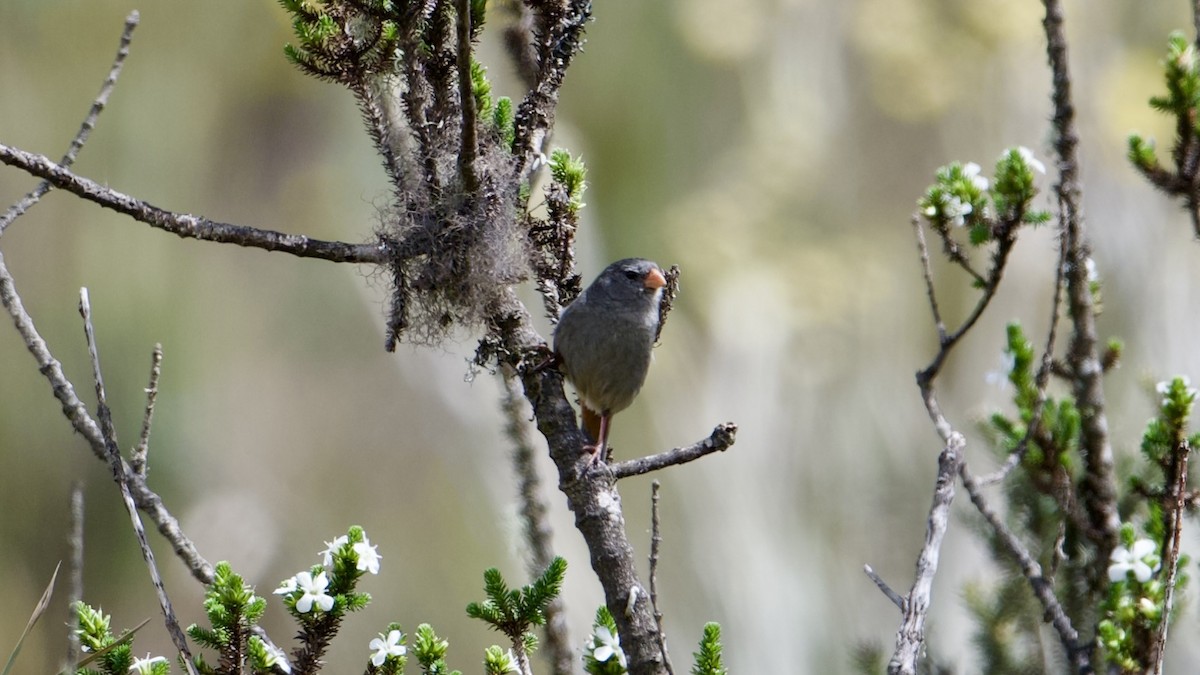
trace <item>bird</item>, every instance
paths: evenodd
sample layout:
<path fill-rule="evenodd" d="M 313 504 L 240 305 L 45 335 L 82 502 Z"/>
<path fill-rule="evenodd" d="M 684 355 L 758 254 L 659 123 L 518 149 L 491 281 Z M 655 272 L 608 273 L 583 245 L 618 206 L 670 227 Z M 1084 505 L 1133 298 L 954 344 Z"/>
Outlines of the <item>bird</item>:
<path fill-rule="evenodd" d="M 659 330 L 661 297 L 668 280 L 655 262 L 638 258 L 627 258 L 612 263 L 573 301 L 562 312 L 553 334 L 554 357 L 565 377 L 575 388 L 581 407 L 582 427 L 593 443 L 584 446 L 594 461 L 605 457 L 612 416 L 630 406 L 644 384 L 652 358 L 652 350 Z"/>

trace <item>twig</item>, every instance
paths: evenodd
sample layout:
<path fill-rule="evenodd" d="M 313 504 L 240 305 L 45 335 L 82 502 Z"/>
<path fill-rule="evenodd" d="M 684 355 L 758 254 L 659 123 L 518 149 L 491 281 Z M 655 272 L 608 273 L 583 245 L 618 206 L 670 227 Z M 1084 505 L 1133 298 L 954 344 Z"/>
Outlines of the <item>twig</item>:
<path fill-rule="evenodd" d="M 157 567 L 154 554 L 150 547 L 135 503 L 127 483 L 126 468 L 120 456 L 110 410 L 106 398 L 87 289 L 81 288 L 79 309 L 84 323 L 84 328 L 97 396 L 98 417 L 110 466 L 115 480 L 119 487 L 162 611 L 167 630 L 189 673 L 196 675 L 192 665 L 192 658 L 183 632 L 179 625 Z"/>
<path fill-rule="evenodd" d="M 972 502 L 997 535 L 999 540 L 1018 565 L 1044 610 L 1046 619 L 1057 633 L 1068 659 L 1078 674 L 1085 675 L 1094 673 L 1088 647 L 1080 644 L 1078 634 L 1054 593 L 1052 582 L 1043 575 L 1041 567 L 1012 531 L 1006 526 L 984 498 L 975 480 L 964 461 L 959 470 L 959 474 Z"/>
<path fill-rule="evenodd" d="M 227 243 L 342 263 L 375 264 L 386 262 L 390 253 L 385 243 L 358 244 L 313 239 L 303 236 L 213 221 L 197 216 L 172 212 L 111 189 L 89 179 L 75 174 L 44 156 L 0 144 L 0 162 L 23 170 L 77 196 L 181 237 L 221 243 Z"/>
<path fill-rule="evenodd" d="M 660 547 L 662 541 L 660 523 L 660 481 L 656 480 L 652 481 L 651 504 L 652 508 L 651 531 L 651 545 L 649 559 L 649 572 L 650 598 L 654 616 L 658 629 L 664 666 L 669 675 L 674 675 L 673 666 L 669 656 L 663 624 L 663 616 L 658 602 L 657 583 L 657 570 Z"/>
<path fill-rule="evenodd" d="M 869 564 L 864 564 L 864 572 L 875 584 L 880 591 L 894 604 L 903 611 L 904 609 L 904 599 L 881 578 Z"/>
<path fill-rule="evenodd" d="M 471 199 L 480 187 L 474 164 L 477 152 L 476 110 L 471 72 L 471 0 L 456 0 L 457 14 L 457 55 L 458 89 L 461 110 L 460 149 L 458 160 L 458 169 L 463 191 Z"/>
<path fill-rule="evenodd" d="M 1103 369 L 1098 351 L 1094 308 L 1087 268 L 1090 249 L 1082 219 L 1078 179 L 1077 134 L 1075 123 L 1062 7 L 1060 0 L 1043 0 L 1046 10 L 1044 28 L 1047 38 L 1047 53 L 1052 72 L 1055 142 L 1060 178 L 1055 187 L 1060 209 L 1061 235 L 1067 239 L 1066 275 L 1068 308 L 1073 328 L 1068 349 L 1068 362 L 1072 372 L 1073 391 L 1080 414 L 1080 450 L 1084 460 L 1085 474 L 1082 480 L 1082 502 L 1092 531 L 1088 535 L 1095 545 L 1093 574 L 1096 579 L 1103 578 L 1109 555 L 1118 542 L 1120 522 L 1117 510 L 1112 448 L 1109 441 L 1102 379 Z"/>
<path fill-rule="evenodd" d="M 888 665 L 889 675 L 910 675 L 916 672 L 917 662 L 923 650 L 924 636 L 924 627 L 931 601 L 933 581 L 938 568 L 940 547 L 948 525 L 951 505 L 955 494 L 954 482 L 964 461 L 965 438 L 959 432 L 952 432 L 938 458 L 939 468 L 931 508 L 929 514 L 925 541 L 917 560 L 917 571 L 913 585 L 901 604 L 903 619 L 897 634 L 896 648 Z"/>
<path fill-rule="evenodd" d="M 535 578 L 548 568 L 553 558 L 552 531 L 547 515 L 547 508 L 540 494 L 540 480 L 536 469 L 533 444 L 528 432 L 527 413 L 520 390 L 520 383 L 510 368 L 503 375 L 505 390 L 503 408 L 506 420 L 506 432 L 514 446 L 513 462 L 519 485 L 518 491 L 525 538 L 529 550 L 528 571 Z M 546 607 L 545 645 L 553 675 L 571 675 L 574 670 L 575 657 L 570 641 L 565 606 L 560 595 Z"/>
<path fill-rule="evenodd" d="M 79 130 L 58 164 L 65 168 L 71 166 L 93 130 L 100 114 L 104 109 L 119 77 L 128 54 L 133 32 L 140 19 L 139 13 L 135 10 L 127 16 L 117 52 L 108 74 L 91 106 Z M 14 221 L 40 200 L 52 187 L 51 183 L 44 180 L 31 191 L 11 206 L 0 219 L 0 235 Z"/>
<path fill-rule="evenodd" d="M 156 344 L 152 353 L 152 364 L 149 382 L 146 392 L 147 396 L 139 441 L 131 452 L 130 465 L 133 472 L 144 479 L 148 473 L 147 459 L 149 438 L 158 388 L 158 382 L 161 372 L 161 363 L 163 356 L 162 344 Z"/>
<path fill-rule="evenodd" d="M 74 429 L 84 438 L 97 458 L 108 462 L 106 442 L 99 425 L 90 415 L 62 370 L 61 363 L 53 357 L 24 307 L 1 253 L 0 254 L 0 302 L 12 318 L 18 333 L 35 359 L 39 370 L 50 384 L 54 395 L 60 402 L 63 413 Z M 143 479 L 127 470 L 127 484 L 137 505 L 155 524 L 158 530 L 171 545 L 175 553 L 199 582 L 209 584 L 213 579 L 213 568 L 199 553 L 180 528 L 178 522 L 169 512 L 158 495 L 148 488 Z"/>
<path fill-rule="evenodd" d="M 947 333 L 945 323 L 941 315 L 936 296 L 936 292 L 933 281 L 933 274 L 922 222 L 919 215 L 914 214 L 911 219 L 917 240 L 920 258 L 927 297 L 932 313 L 940 345 L 945 342 Z"/>
<path fill-rule="evenodd" d="M 709 437 L 695 444 L 674 449 L 646 457 L 623 461 L 609 466 L 614 478 L 618 480 L 647 473 L 668 467 L 693 461 L 712 453 L 724 451 L 734 444 L 738 426 L 734 423 L 728 422 L 716 426 Z"/>
<path fill-rule="evenodd" d="M 78 625 L 78 603 L 82 602 L 83 588 L 84 504 L 82 483 L 77 480 L 72 483 L 70 498 L 70 533 L 68 537 L 69 556 L 68 561 L 67 588 L 68 626 L 66 663 L 63 670 L 69 673 L 75 673 L 80 651 L 80 639 L 74 628 Z"/>

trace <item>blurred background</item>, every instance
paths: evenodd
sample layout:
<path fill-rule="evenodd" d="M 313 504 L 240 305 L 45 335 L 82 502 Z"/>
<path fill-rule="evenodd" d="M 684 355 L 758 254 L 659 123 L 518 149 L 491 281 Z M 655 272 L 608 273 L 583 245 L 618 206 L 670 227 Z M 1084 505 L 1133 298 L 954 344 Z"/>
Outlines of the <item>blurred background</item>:
<path fill-rule="evenodd" d="M 586 280 L 614 258 L 638 255 L 683 268 L 682 290 L 643 394 L 613 427 L 616 454 L 628 458 L 694 442 L 727 419 L 741 426 L 731 451 L 663 473 L 661 593 L 676 668 L 686 670 L 704 621 L 721 622 L 730 672 L 851 672 L 855 647 L 879 642 L 889 653 L 900 614 L 860 571 L 867 562 L 899 590 L 908 589 L 924 531 L 940 446 L 912 379 L 936 349 L 909 217 L 937 167 L 958 159 L 990 167 L 1006 147 L 1025 144 L 1049 165 L 1049 85 L 1038 2 L 923 0 L 708 0 L 637 2 L 601 2 L 562 93 L 555 141 L 587 160 L 590 186 L 578 250 Z M 0 246 L 28 310 L 85 400 L 93 399 L 77 305 L 79 286 L 90 288 L 108 392 L 123 448 L 137 440 L 153 344 L 166 353 L 150 454 L 150 481 L 209 561 L 227 560 L 263 593 L 316 560 L 324 542 L 360 523 L 383 555 L 382 572 L 361 585 L 376 601 L 348 619 L 329 657 L 330 673 L 361 670 L 369 640 L 390 621 L 431 624 L 451 642 L 450 666 L 477 673 L 483 647 L 500 639 L 462 611 L 482 594 L 482 570 L 496 565 L 514 582 L 527 579 L 497 381 L 487 373 L 467 382 L 471 336 L 439 349 L 383 350 L 384 287 L 365 269 L 177 238 L 54 192 L 4 234 Z M 57 158 L 63 153 L 108 71 L 127 12 L 142 10 L 123 78 L 75 168 L 82 174 L 165 208 L 235 223 L 354 242 L 369 238 L 389 191 L 349 93 L 305 77 L 283 59 L 291 25 L 275 2 L 214 0 L 205 3 L 7 0 L 0 11 L 0 142 Z M 1126 135 L 1134 129 L 1169 143 L 1170 124 L 1144 103 L 1162 88 L 1159 66 L 1169 32 L 1192 25 L 1187 3 L 1067 2 L 1067 17 L 1082 142 L 1084 205 L 1106 301 L 1100 332 L 1127 341 L 1123 366 L 1109 377 L 1110 427 L 1118 456 L 1133 457 L 1153 407 L 1152 384 L 1176 373 L 1200 377 L 1200 250 L 1181 211 L 1155 194 L 1124 162 Z M 0 654 L 9 651 L 67 544 L 69 485 L 86 484 L 85 598 L 126 628 L 152 616 L 134 652 L 170 653 L 147 574 L 108 471 L 73 433 L 15 331 L 0 326 L 0 559 L 7 597 L 0 623 Z M 998 300 L 944 370 L 939 397 L 951 421 L 969 436 L 968 459 L 980 474 L 996 465 L 977 424 L 1007 401 L 999 379 L 1004 322 L 1020 319 L 1040 346 L 1048 320 L 1055 241 L 1046 228 L 1023 234 Z M 970 505 L 960 496 L 943 552 L 929 625 L 931 654 L 964 672 L 975 671 L 962 592 L 995 576 L 964 518 Z M 574 643 L 582 646 L 602 596 L 546 458 L 542 460 L 557 549 L 571 564 L 565 591 Z M 51 672 L 64 654 L 66 609 L 61 601 L 25 645 L 18 672 Z M 168 587 L 184 625 L 201 619 L 201 589 L 152 532 Z M 629 532 L 643 561 L 649 550 L 650 476 L 621 483 Z M 497 93 L 520 97 L 493 15 L 481 53 Z M 1176 673 L 1200 666 L 1195 603 L 1189 602 L 1168 661 Z M 960 319 L 976 298 L 962 279 L 939 267 L 945 314 Z M 0 203 L 9 204 L 37 182 L 7 167 L 0 171 Z M 272 602 L 264 624 L 281 644 L 293 632 L 282 606 Z"/>

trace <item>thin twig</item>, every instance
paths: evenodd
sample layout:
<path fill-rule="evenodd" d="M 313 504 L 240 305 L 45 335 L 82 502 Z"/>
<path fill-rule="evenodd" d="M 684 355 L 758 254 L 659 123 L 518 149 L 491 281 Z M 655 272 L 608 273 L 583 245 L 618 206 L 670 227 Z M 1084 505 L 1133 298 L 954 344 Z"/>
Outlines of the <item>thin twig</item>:
<path fill-rule="evenodd" d="M 470 198 L 478 191 L 479 183 L 474 164 L 477 152 L 476 110 L 471 72 L 471 0 L 456 0 L 457 14 L 457 55 L 458 89 L 461 110 L 460 149 L 458 160 L 458 170 L 464 193 Z"/>
<path fill-rule="evenodd" d="M 610 465 L 610 469 L 615 479 L 621 479 L 644 474 L 671 466 L 687 463 L 716 452 L 725 451 L 734 444 L 738 426 L 734 423 L 728 422 L 716 426 L 709 437 L 693 445 L 677 448 L 657 454 Z"/>
<path fill-rule="evenodd" d="M 54 358 L 23 305 L 3 256 L 0 252 L 0 301 L 12 319 L 18 333 L 35 359 L 39 371 L 48 381 L 54 395 L 59 401 L 64 415 L 75 431 L 83 437 L 96 457 L 103 461 L 108 462 L 106 442 L 99 425 L 91 416 L 75 392 L 73 384 L 66 378 L 60 362 Z M 176 518 L 167 510 L 160 497 L 146 486 L 144 481 L 130 470 L 126 470 L 128 484 L 137 505 L 155 524 L 159 532 L 171 545 L 175 554 L 188 568 L 193 577 L 205 585 L 213 581 L 213 568 L 199 553 L 192 542 L 182 531 Z"/>
<path fill-rule="evenodd" d="M 127 16 L 117 52 L 108 74 L 91 106 L 79 130 L 58 164 L 65 168 L 71 166 L 94 129 L 99 116 L 104 109 L 120 75 L 129 52 L 133 32 L 140 20 L 139 12 L 135 10 Z M 52 187 L 50 182 L 44 180 L 31 191 L 11 206 L 0 219 L 0 235 L 14 221 L 40 200 Z"/>
<path fill-rule="evenodd" d="M 84 503 L 82 482 L 77 480 L 72 483 L 70 498 L 70 533 L 68 539 L 69 556 L 68 561 L 67 605 L 68 613 L 67 657 L 63 671 L 70 673 L 75 673 L 80 653 L 80 639 L 75 629 L 78 624 L 78 603 L 82 602 L 83 590 Z"/>
<path fill-rule="evenodd" d="M 389 248 L 382 243 L 359 244 L 313 239 L 305 236 L 219 222 L 197 216 L 168 211 L 141 200 L 108 188 L 92 180 L 75 174 L 44 156 L 0 144 L 0 162 L 18 168 L 48 181 L 54 186 L 106 208 L 128 215 L 138 221 L 181 237 L 221 243 L 227 243 L 342 263 L 378 264 L 388 261 Z"/>
<path fill-rule="evenodd" d="M 905 600 L 881 578 L 869 564 L 864 564 L 864 572 L 875 584 L 880 591 L 894 604 L 903 611 Z"/>
<path fill-rule="evenodd" d="M 81 288 L 79 309 L 82 317 L 97 398 L 98 417 L 110 466 L 113 476 L 119 487 L 162 611 L 166 628 L 189 673 L 195 675 L 190 651 L 184 633 L 180 627 L 156 564 L 154 554 L 150 547 L 135 503 L 127 483 L 127 469 L 119 454 L 115 430 L 105 393 L 87 289 Z"/>
<path fill-rule="evenodd" d="M 527 411 L 520 389 L 520 382 L 508 368 L 502 377 L 505 388 L 503 407 L 506 420 L 506 432 L 513 445 L 513 463 L 518 482 L 518 493 L 524 530 L 524 536 L 529 552 L 527 567 L 531 577 L 538 577 L 549 567 L 553 558 L 552 540 L 553 532 L 547 516 L 547 507 L 541 496 L 540 480 L 535 463 L 535 453 L 529 430 Z M 554 675 L 571 675 L 574 670 L 575 658 L 569 637 L 567 616 L 562 596 L 557 596 L 547 607 L 545 613 L 545 649 Z"/>
<path fill-rule="evenodd" d="M 654 616 L 658 629 L 664 666 L 669 675 L 674 675 L 673 666 L 669 656 L 663 624 L 663 616 L 658 602 L 657 581 L 657 570 L 662 539 L 660 524 L 660 481 L 656 480 L 652 481 L 651 504 L 651 543 L 649 559 L 649 574 L 650 598 Z"/>
<path fill-rule="evenodd" d="M 941 315 L 939 305 L 937 301 L 930 258 L 924 233 L 924 229 L 920 215 L 914 214 L 911 220 L 916 235 L 927 296 L 933 317 L 940 345 L 946 341 L 946 328 L 945 323 Z"/>
<path fill-rule="evenodd" d="M 162 343 L 156 343 L 152 355 L 152 364 L 149 381 L 146 391 L 147 397 L 139 441 L 131 452 L 130 465 L 133 472 L 145 479 L 148 469 L 147 460 L 149 439 L 155 404 L 158 392 L 158 383 L 161 372 L 161 363 L 163 356 Z"/>
<path fill-rule="evenodd" d="M 1058 636 L 1070 663 L 1080 675 L 1088 675 L 1094 672 L 1088 647 L 1080 644 L 1078 633 L 1054 593 L 1052 581 L 1043 575 L 1041 567 L 1013 532 L 1003 522 L 983 496 L 978 485 L 964 461 L 959 470 L 961 480 L 972 502 L 996 534 L 998 539 L 1018 565 L 1043 608 L 1046 620 L 1051 624 Z"/>
<path fill-rule="evenodd" d="M 941 546 L 949 521 L 950 509 L 955 493 L 955 479 L 964 461 L 965 438 L 959 432 L 952 432 L 938 458 L 939 468 L 931 507 L 928 518 L 925 542 L 918 557 L 916 566 L 917 570 L 913 585 L 901 604 L 903 619 L 897 634 L 896 648 L 888 665 L 889 675 L 911 675 L 917 671 L 917 662 L 923 651 L 924 637 L 924 627 L 931 602 L 933 581 L 937 572 Z"/>

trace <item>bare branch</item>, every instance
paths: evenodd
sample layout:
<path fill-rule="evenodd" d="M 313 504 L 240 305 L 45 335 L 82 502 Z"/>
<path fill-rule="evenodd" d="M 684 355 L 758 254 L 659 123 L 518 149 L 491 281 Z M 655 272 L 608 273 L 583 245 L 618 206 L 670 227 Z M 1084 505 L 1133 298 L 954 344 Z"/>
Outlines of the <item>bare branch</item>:
<path fill-rule="evenodd" d="M 896 647 L 888 666 L 889 675 L 910 675 L 916 672 L 917 662 L 923 650 L 925 621 L 931 603 L 932 587 L 939 563 L 940 547 L 948 525 L 951 505 L 955 494 L 954 482 L 964 461 L 965 438 L 959 432 L 952 432 L 939 456 L 938 462 L 939 466 L 932 504 L 929 514 L 925 543 L 917 559 L 917 573 L 912 587 L 902 602 L 903 621 L 897 635 Z"/>
<path fill-rule="evenodd" d="M 84 323 L 84 328 L 94 379 L 98 405 L 98 416 L 105 443 L 107 458 L 115 480 L 119 487 L 162 611 L 166 628 L 188 672 L 195 675 L 190 651 L 184 634 L 179 625 L 157 567 L 154 554 L 150 547 L 135 503 L 127 483 L 127 468 L 120 456 L 110 410 L 107 404 L 87 289 L 81 288 L 79 309 Z"/>
<path fill-rule="evenodd" d="M 1077 673 L 1084 675 L 1094 673 L 1088 646 L 1080 644 L 1078 634 L 1054 593 L 1052 581 L 1043 575 L 1041 567 L 1017 537 L 1003 522 L 983 496 L 976 481 L 964 461 L 960 468 L 959 474 L 972 502 L 996 534 L 998 539 L 1018 565 L 1044 610 L 1046 619 L 1055 630 L 1071 664 Z"/>
<path fill-rule="evenodd" d="M 99 425 L 90 415 L 63 372 L 60 362 L 54 358 L 23 306 L 3 257 L 0 252 L 0 300 L 14 322 L 16 328 L 38 365 L 38 369 L 51 385 L 54 396 L 60 401 L 63 413 L 72 426 L 88 443 L 96 457 L 107 462 L 106 442 Z M 199 553 L 180 528 L 177 520 L 167 511 L 160 497 L 148 488 L 143 480 L 126 468 L 127 485 L 138 507 L 155 523 L 158 530 L 172 546 L 175 553 L 185 564 L 193 576 L 202 583 L 209 584 L 213 579 L 213 568 Z"/>
<path fill-rule="evenodd" d="M 104 82 L 81 126 L 59 163 L 64 168 L 71 166 L 93 130 L 100 114 L 104 109 L 119 77 L 128 54 L 133 32 L 140 19 L 139 13 L 135 10 L 127 16 L 117 53 Z M 14 221 L 40 200 L 52 187 L 51 182 L 43 180 L 30 192 L 11 206 L 0 219 L 0 235 Z"/>
<path fill-rule="evenodd" d="M 152 353 L 152 364 L 149 382 L 146 392 L 147 398 L 139 441 L 131 452 L 130 463 L 132 471 L 145 479 L 148 470 L 147 461 L 149 438 L 158 388 L 158 382 L 161 372 L 161 362 L 163 357 L 162 344 L 156 344 Z"/>
<path fill-rule="evenodd" d="M 181 237 L 244 246 L 343 263 L 378 264 L 385 262 L 390 254 L 385 243 L 361 244 L 318 240 L 303 236 L 213 221 L 193 215 L 170 212 L 77 175 L 43 156 L 0 144 L 0 162 L 23 170 L 77 196 Z"/>
<path fill-rule="evenodd" d="M 905 600 L 880 577 L 869 564 L 864 564 L 864 572 L 875 584 L 880 591 L 899 609 L 904 610 L 904 604 Z"/>
<path fill-rule="evenodd" d="M 613 464 L 609 467 L 616 480 L 644 474 L 671 466 L 687 463 L 716 452 L 724 451 L 734 444 L 738 426 L 734 423 L 728 422 L 716 426 L 709 437 L 693 445 L 677 448 L 658 454 Z"/>

